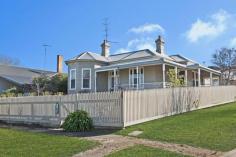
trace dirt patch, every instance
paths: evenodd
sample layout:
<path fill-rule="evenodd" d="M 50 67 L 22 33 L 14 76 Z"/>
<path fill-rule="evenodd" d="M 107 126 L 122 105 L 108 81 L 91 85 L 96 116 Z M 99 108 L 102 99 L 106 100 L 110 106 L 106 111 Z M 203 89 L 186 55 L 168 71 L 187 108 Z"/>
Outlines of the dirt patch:
<path fill-rule="evenodd" d="M 120 138 L 120 136 L 112 135 L 104 135 L 102 136 L 90 137 L 86 137 L 86 139 L 90 140 L 94 140 L 102 144 L 102 145 L 98 147 L 91 150 L 89 150 L 85 152 L 80 153 L 72 157 L 92 157 L 90 156 L 98 157 L 102 157 L 114 152 L 124 149 L 132 146 L 136 144 L 129 140 L 124 140 L 124 138 Z"/>
<path fill-rule="evenodd" d="M 86 139 L 90 140 L 94 140 L 99 142 L 102 143 L 102 146 L 96 148 L 76 155 L 73 157 L 87 157 L 91 156 L 102 157 L 107 155 L 113 152 L 124 149 L 125 148 L 139 144 L 155 148 L 158 148 L 178 153 L 197 157 L 218 157 L 222 155 L 224 153 L 201 148 L 197 148 L 186 145 L 177 144 L 165 143 L 166 142 L 153 141 L 131 137 L 126 137 L 118 135 L 102 135 L 104 136 L 86 137 Z"/>

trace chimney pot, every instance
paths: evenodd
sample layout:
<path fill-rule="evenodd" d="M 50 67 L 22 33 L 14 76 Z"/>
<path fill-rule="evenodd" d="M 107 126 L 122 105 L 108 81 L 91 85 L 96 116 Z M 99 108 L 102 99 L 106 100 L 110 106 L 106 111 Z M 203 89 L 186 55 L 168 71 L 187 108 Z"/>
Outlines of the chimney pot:
<path fill-rule="evenodd" d="M 165 43 L 162 37 L 159 35 L 157 40 L 155 40 L 156 46 L 156 52 L 161 53 L 159 54 L 164 54 L 165 53 L 164 50 L 164 45 Z"/>
<path fill-rule="evenodd" d="M 63 72 L 63 56 L 61 55 L 57 55 L 57 73 L 59 73 L 59 74 Z"/>
<path fill-rule="evenodd" d="M 107 40 L 104 40 L 102 44 L 101 45 L 102 51 L 101 55 L 105 57 L 108 57 L 110 52 L 110 45 Z"/>

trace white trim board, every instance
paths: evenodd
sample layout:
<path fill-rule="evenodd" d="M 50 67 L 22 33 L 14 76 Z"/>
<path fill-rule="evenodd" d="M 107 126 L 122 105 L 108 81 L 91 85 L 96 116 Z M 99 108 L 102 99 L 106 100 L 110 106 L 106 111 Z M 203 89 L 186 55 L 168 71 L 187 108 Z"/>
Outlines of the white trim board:
<path fill-rule="evenodd" d="M 72 69 L 70 69 L 70 76 L 69 79 L 70 77 L 69 82 L 69 90 L 76 90 L 76 69 L 74 68 Z M 71 88 L 71 75 L 72 71 L 75 71 L 75 88 Z"/>
<path fill-rule="evenodd" d="M 81 89 L 83 90 L 87 90 L 85 89 L 90 90 L 91 90 L 91 68 L 82 68 L 81 82 Z M 89 76 L 90 74 L 89 79 L 89 88 L 84 88 L 83 85 L 83 71 L 85 70 L 89 70 Z"/>

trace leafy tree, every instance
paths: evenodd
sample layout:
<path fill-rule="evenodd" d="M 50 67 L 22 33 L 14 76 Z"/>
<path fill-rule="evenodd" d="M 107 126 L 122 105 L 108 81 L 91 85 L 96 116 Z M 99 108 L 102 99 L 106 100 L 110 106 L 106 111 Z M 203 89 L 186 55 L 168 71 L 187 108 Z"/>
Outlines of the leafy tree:
<path fill-rule="evenodd" d="M 176 76 L 175 69 L 169 69 L 167 72 L 168 77 L 170 82 L 170 86 L 172 87 L 176 87 L 183 86 L 184 82 L 183 79 L 180 79 Z"/>
<path fill-rule="evenodd" d="M 38 96 L 47 90 L 49 82 L 49 78 L 44 74 L 43 74 L 39 77 L 37 77 L 33 79 L 32 84 L 32 90 L 36 92 L 37 92 L 37 94 Z"/>
<path fill-rule="evenodd" d="M 34 78 L 32 88 L 33 91 L 37 92 L 38 96 L 39 95 L 46 92 L 55 94 L 60 92 L 66 94 L 67 92 L 67 75 L 61 74 L 57 74 L 51 77 L 49 77 L 45 75 L 42 74 L 40 77 Z"/>
<path fill-rule="evenodd" d="M 51 78 L 49 81 L 48 89 L 47 89 L 49 92 L 56 93 L 60 92 L 66 94 L 67 92 L 67 75 L 63 74 L 58 74 L 52 77 Z"/>
<path fill-rule="evenodd" d="M 212 63 L 215 65 L 220 69 L 221 73 L 221 83 L 226 85 L 230 84 L 230 80 L 232 75 L 231 73 L 232 71 L 232 67 L 235 65 L 236 61 L 236 50 L 234 48 L 228 49 L 230 48 L 222 48 L 218 50 L 213 54 L 212 59 Z"/>

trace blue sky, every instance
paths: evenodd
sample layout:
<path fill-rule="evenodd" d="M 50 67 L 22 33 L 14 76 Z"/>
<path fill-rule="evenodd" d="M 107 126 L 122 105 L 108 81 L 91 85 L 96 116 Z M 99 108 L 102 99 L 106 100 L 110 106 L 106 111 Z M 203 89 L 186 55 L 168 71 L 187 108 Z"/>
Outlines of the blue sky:
<path fill-rule="evenodd" d="M 182 0 L 175 1 L 171 0 L 160 1 L 154 0 L 121 0 L 117 1 L 105 0 L 63 0 L 0 0 L 0 54 L 20 59 L 21 66 L 36 68 L 43 68 L 44 52 L 42 44 L 46 43 L 52 46 L 48 49 L 46 66 L 48 70 L 56 70 L 56 54 L 62 54 L 66 60 L 75 56 L 84 51 L 88 51 L 100 53 L 100 45 L 104 37 L 104 28 L 102 24 L 105 17 L 109 17 L 109 40 L 120 42 L 112 44 L 111 53 L 116 53 L 144 48 L 148 48 L 153 49 L 155 40 L 159 34 L 164 37 L 166 44 L 166 50 L 167 54 L 174 54 L 179 53 L 194 60 L 210 64 L 211 56 L 214 51 L 222 47 L 236 47 L 236 1 L 232 0 L 224 1 L 217 0 L 213 1 L 201 0 L 196 1 Z"/>

